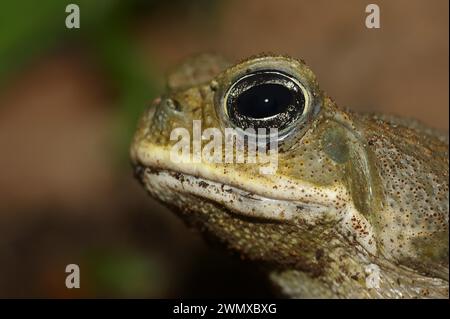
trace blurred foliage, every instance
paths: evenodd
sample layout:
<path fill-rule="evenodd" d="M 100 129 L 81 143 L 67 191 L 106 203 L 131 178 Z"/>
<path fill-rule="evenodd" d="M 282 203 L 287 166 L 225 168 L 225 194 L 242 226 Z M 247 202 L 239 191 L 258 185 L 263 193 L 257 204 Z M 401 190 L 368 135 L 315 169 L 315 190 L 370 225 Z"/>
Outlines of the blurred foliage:
<path fill-rule="evenodd" d="M 39 2 L 19 0 L 2 3 L 2 9 L 0 15 L 0 78 L 0 88 L 9 76 L 37 58 L 53 47 L 62 43 L 70 45 L 81 43 L 92 51 L 97 63 L 105 70 L 112 86 L 118 91 L 119 121 L 117 136 L 115 140 L 118 144 L 120 157 L 124 159 L 128 157 L 126 149 L 130 140 L 136 120 L 145 103 L 155 92 L 152 79 L 144 73 L 142 64 L 128 35 L 128 27 L 127 23 L 137 1 L 100 0 L 94 1 L 83 0 L 79 1 L 68 1 L 48 0 Z M 68 3 L 77 3 L 80 8 L 80 29 L 66 29 L 65 24 L 65 19 L 68 14 L 65 10 Z M 152 3 L 158 1 L 148 1 Z"/>
<path fill-rule="evenodd" d="M 153 80 L 154 72 L 144 72 L 143 61 L 139 56 L 129 34 L 129 28 L 134 17 L 145 12 L 157 11 L 159 6 L 170 6 L 179 10 L 185 8 L 196 9 L 206 16 L 211 16 L 217 1 L 198 0 L 194 1 L 181 0 L 168 2 L 156 0 L 99 0 L 93 1 L 87 0 L 69 1 L 53 0 L 35 1 L 29 0 L 3 1 L 0 13 L 0 90 L 9 76 L 43 54 L 51 48 L 62 43 L 69 45 L 80 44 L 89 48 L 96 60 L 96 64 L 103 68 L 112 86 L 118 93 L 117 105 L 118 109 L 118 126 L 114 142 L 118 148 L 119 159 L 123 162 L 128 160 L 128 154 L 127 150 L 138 118 L 143 109 L 156 94 L 156 81 Z M 80 8 L 80 29 L 66 29 L 65 20 L 68 14 L 64 10 L 69 3 L 76 3 Z M 151 61 L 150 57 L 145 58 Z"/>
<path fill-rule="evenodd" d="M 89 288 L 91 294 L 99 296 L 103 295 L 129 297 L 144 296 L 151 296 L 160 295 L 167 286 L 167 279 L 163 268 L 158 257 L 151 257 L 146 254 L 143 254 L 128 247 L 107 250 L 103 248 L 99 250 L 90 250 L 84 257 L 87 262 L 85 265 L 86 275 Z"/>
<path fill-rule="evenodd" d="M 118 9 L 119 5 L 119 1 L 111 0 L 93 1 L 83 0 L 75 2 L 82 8 L 82 26 L 79 30 L 68 30 L 65 26 L 65 19 L 67 15 L 65 11 L 66 5 L 72 2 L 67 1 L 47 0 L 38 3 L 29 0 L 12 1 L 3 2 L 0 12 L 0 59 L 3 63 L 0 66 L 0 85 L 10 73 L 10 72 L 16 70 L 32 57 L 35 57 L 52 46 L 62 41 L 71 39 L 75 31 L 77 36 L 81 33 L 92 30 L 91 25 L 102 25 L 114 11 Z"/>
<path fill-rule="evenodd" d="M 133 19 L 141 14 L 156 11 L 162 6 L 166 6 L 188 14 L 189 11 L 201 12 L 204 17 L 210 17 L 195 20 L 206 22 L 215 20 L 214 12 L 218 1 L 198 0 L 193 1 L 185 0 L 178 0 L 169 2 L 158 0 L 80 0 L 76 1 L 46 0 L 37 2 L 30 0 L 18 0 L 2 2 L 0 13 L 0 93 L 8 78 L 16 72 L 44 54 L 53 47 L 64 44 L 70 47 L 80 45 L 89 49 L 96 60 L 96 64 L 103 68 L 111 85 L 118 93 L 117 105 L 119 109 L 119 131 L 115 140 L 119 145 L 119 152 L 124 158 L 128 158 L 128 154 L 125 150 L 129 143 L 137 120 L 143 108 L 156 93 L 156 81 L 153 80 L 154 72 L 144 72 L 143 60 L 138 54 L 129 34 Z M 66 29 L 65 20 L 68 14 L 65 10 L 69 3 L 76 3 L 80 8 L 80 29 Z M 151 57 L 145 57 L 146 62 L 151 61 Z"/>

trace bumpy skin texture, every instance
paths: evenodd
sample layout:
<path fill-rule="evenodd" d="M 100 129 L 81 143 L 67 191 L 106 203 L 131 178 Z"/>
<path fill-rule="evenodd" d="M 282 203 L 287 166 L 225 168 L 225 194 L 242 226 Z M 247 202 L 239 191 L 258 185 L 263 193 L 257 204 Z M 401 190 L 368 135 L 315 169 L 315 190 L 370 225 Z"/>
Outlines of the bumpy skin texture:
<path fill-rule="evenodd" d="M 150 194 L 173 209 L 190 225 L 214 237 L 246 258 L 259 261 L 268 268 L 270 278 L 283 294 L 292 297 L 347 298 L 448 298 L 448 195 L 448 142 L 446 137 L 414 121 L 385 116 L 359 114 L 340 108 L 319 89 L 314 75 L 303 62 L 282 56 L 260 55 L 231 66 L 219 56 L 203 55 L 186 61 L 169 76 L 167 93 L 146 110 L 141 120 L 131 147 L 131 156 L 138 177 Z M 284 68 L 295 71 L 297 77 L 309 91 L 318 108 L 306 115 L 294 137 L 284 143 L 278 156 L 278 169 L 274 175 L 261 175 L 258 164 L 242 163 L 175 163 L 170 160 L 170 149 L 177 141 L 170 141 L 170 132 L 177 127 L 186 128 L 192 134 L 192 120 L 201 120 L 202 128 L 225 127 L 217 113 L 217 95 L 238 76 L 252 71 L 259 64 L 271 69 Z"/>

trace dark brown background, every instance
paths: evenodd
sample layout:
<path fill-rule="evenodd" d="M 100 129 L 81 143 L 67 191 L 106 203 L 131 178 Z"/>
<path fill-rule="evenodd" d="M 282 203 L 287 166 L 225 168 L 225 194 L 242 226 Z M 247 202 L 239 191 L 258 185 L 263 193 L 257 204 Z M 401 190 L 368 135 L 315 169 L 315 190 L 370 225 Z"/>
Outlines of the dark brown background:
<path fill-rule="evenodd" d="M 66 30 L 62 21 L 53 28 L 62 28 L 57 41 L 29 58 L 13 71 L 3 74 L 0 90 L 0 297 L 74 297 L 85 296 L 134 297 L 269 296 L 270 288 L 252 264 L 240 262 L 206 246 L 195 232 L 190 232 L 176 217 L 149 198 L 134 180 L 127 162 L 127 149 L 118 142 L 118 136 L 128 136 L 121 119 L 128 109 L 119 107 L 118 90 L 97 58 L 93 58 L 92 48 L 81 40 L 69 41 L 76 30 Z M 341 105 L 360 110 L 387 112 L 416 118 L 436 128 L 448 131 L 449 100 L 448 91 L 448 0 L 405 0 L 375 1 L 381 7 L 381 30 L 365 29 L 365 6 L 371 2 L 356 0 L 282 1 L 248 0 L 215 2 L 197 1 L 179 1 L 169 6 L 153 1 L 151 5 L 139 5 L 126 18 L 127 36 L 152 87 L 148 101 L 162 89 L 164 76 L 169 68 L 191 54 L 206 51 L 219 52 L 233 60 L 268 51 L 305 59 L 316 74 L 322 87 Z M 64 266 L 69 263 L 80 263 L 82 290 L 70 291 L 64 288 Z M 8 42 L 0 37 L 0 49 L 9 49 Z M 89 30 L 83 30 L 83 8 L 81 4 L 81 30 L 89 35 Z M 144 109 L 144 102 L 135 109 Z"/>

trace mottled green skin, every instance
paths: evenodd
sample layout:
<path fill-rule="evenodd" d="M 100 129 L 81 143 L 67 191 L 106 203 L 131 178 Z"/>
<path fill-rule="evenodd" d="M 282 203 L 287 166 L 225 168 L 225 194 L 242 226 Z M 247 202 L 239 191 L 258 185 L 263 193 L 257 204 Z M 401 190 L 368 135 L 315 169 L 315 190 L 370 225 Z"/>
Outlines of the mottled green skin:
<path fill-rule="evenodd" d="M 131 148 L 132 159 L 141 180 L 150 194 L 174 209 L 187 223 L 216 238 L 246 258 L 259 261 L 267 267 L 273 281 L 285 295 L 293 297 L 360 298 L 395 298 L 448 297 L 448 141 L 444 136 L 413 121 L 378 115 L 364 115 L 340 108 L 319 89 L 314 75 L 303 62 L 280 56 L 260 56 L 251 58 L 233 66 L 216 56 L 204 55 L 187 61 L 170 75 L 167 93 L 149 108 L 142 118 Z M 239 74 L 251 71 L 259 63 L 277 69 L 287 67 L 293 69 L 320 105 L 320 112 L 308 114 L 295 137 L 283 144 L 278 159 L 278 169 L 275 175 L 261 175 L 256 164 L 215 164 L 209 163 L 178 165 L 167 160 L 170 148 L 176 141 L 169 141 L 170 131 L 179 126 L 192 131 L 192 119 L 202 120 L 202 128 L 224 126 L 216 112 L 217 96 Z M 368 285 L 375 267 L 377 286 Z M 247 203 L 261 203 L 250 210 Z M 264 209 L 266 202 L 273 206 Z"/>

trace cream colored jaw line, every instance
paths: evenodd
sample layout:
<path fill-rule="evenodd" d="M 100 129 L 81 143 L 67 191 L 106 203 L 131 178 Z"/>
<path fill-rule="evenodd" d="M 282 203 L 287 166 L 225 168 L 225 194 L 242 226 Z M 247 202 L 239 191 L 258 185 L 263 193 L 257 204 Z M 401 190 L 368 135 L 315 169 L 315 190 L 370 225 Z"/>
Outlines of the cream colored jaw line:
<path fill-rule="evenodd" d="M 265 198 L 255 194 L 250 194 L 247 192 L 234 187 L 192 176 L 183 174 L 183 179 L 179 179 L 166 170 L 153 173 L 148 173 L 144 179 L 149 187 L 154 191 L 158 189 L 161 193 L 168 189 L 180 193 L 188 193 L 220 204 L 235 213 L 257 218 L 284 221 L 292 220 L 296 217 L 301 217 L 306 220 L 313 224 L 316 218 L 321 218 L 323 214 L 328 212 L 327 208 L 319 205 L 298 203 L 296 202 Z M 206 183 L 206 185 L 201 185 L 201 183 Z"/>
<path fill-rule="evenodd" d="M 170 159 L 170 151 L 163 147 L 141 141 L 135 150 L 134 155 L 136 161 L 146 167 L 169 170 L 203 178 L 205 180 L 231 186 L 246 192 L 257 194 L 262 197 L 278 200 L 293 201 L 315 204 L 325 206 L 329 206 L 330 202 L 336 199 L 339 194 L 341 195 L 341 201 L 344 200 L 342 187 L 326 188 L 320 189 L 309 183 L 293 182 L 287 183 L 280 178 L 277 180 L 272 179 L 271 183 L 278 186 L 275 190 L 273 187 L 268 187 L 261 183 L 256 182 L 249 177 L 243 175 L 239 175 L 239 181 L 234 175 L 223 173 L 223 170 L 214 169 L 204 163 L 190 163 L 186 164 L 180 163 L 173 163 Z M 247 179 L 250 183 L 244 183 Z M 326 196 L 320 196 L 322 192 Z M 269 179 L 266 175 L 264 178 Z"/>

